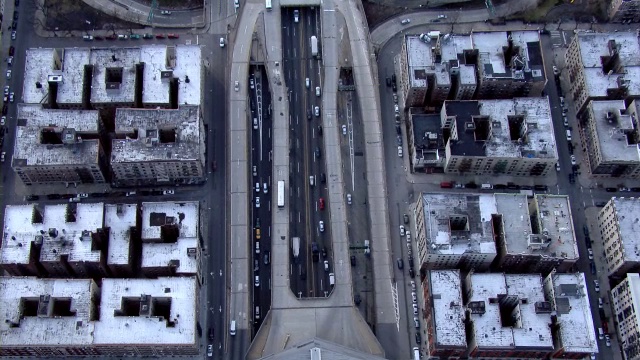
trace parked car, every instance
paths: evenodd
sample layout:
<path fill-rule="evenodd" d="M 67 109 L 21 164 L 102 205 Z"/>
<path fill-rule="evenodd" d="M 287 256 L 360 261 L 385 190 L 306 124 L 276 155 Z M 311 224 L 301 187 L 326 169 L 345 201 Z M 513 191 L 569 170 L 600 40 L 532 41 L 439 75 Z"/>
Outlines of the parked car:
<path fill-rule="evenodd" d="M 104 37 L 106 38 L 104 39 L 109 40 L 113 40 L 117 39 L 117 36 L 114 34 L 112 34 Z"/>
<path fill-rule="evenodd" d="M 594 284 L 594 289 L 597 293 L 598 292 L 600 291 L 599 282 L 598 280 L 593 280 Z"/>
<path fill-rule="evenodd" d="M 155 35 L 156 39 L 165 39 L 165 35 L 163 34 L 157 34 Z"/>
<path fill-rule="evenodd" d="M 154 38 L 153 34 L 146 33 L 143 35 L 143 39 L 152 39 Z"/>
<path fill-rule="evenodd" d="M 83 38 L 83 40 L 87 41 L 91 41 L 95 39 L 94 38 L 92 35 L 84 35 Z"/>
<path fill-rule="evenodd" d="M 15 40 L 17 36 L 17 33 L 14 29 L 11 33 L 11 40 Z"/>
<path fill-rule="evenodd" d="M 128 37 L 131 39 L 136 39 L 134 40 L 140 39 L 140 35 L 136 34 L 132 34 Z"/>
<path fill-rule="evenodd" d="M 161 13 L 163 15 L 171 15 L 171 11 L 167 10 L 162 10 Z"/>
<path fill-rule="evenodd" d="M 169 33 L 168 35 L 167 33 L 167 37 L 170 39 L 178 39 L 179 37 L 179 35 L 173 33 Z"/>
<path fill-rule="evenodd" d="M 11 79 L 12 74 L 12 70 L 10 69 L 9 68 L 6 72 L 6 77 L 7 79 Z"/>
<path fill-rule="evenodd" d="M 15 52 L 15 48 L 14 46 L 10 46 L 9 51 L 9 56 L 13 56 Z"/>
<path fill-rule="evenodd" d="M 403 25 L 409 24 L 411 20 L 407 18 L 405 20 L 404 18 L 401 22 L 402 26 Z"/>

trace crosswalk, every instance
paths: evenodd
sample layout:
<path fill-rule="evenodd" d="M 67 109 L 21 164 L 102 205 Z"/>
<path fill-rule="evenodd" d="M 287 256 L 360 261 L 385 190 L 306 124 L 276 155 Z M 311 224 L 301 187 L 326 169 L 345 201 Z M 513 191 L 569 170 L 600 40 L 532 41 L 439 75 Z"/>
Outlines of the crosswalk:
<path fill-rule="evenodd" d="M 554 47 L 561 47 L 566 45 L 567 43 L 567 38 L 564 32 L 559 30 L 553 30 L 549 32 L 553 46 Z"/>

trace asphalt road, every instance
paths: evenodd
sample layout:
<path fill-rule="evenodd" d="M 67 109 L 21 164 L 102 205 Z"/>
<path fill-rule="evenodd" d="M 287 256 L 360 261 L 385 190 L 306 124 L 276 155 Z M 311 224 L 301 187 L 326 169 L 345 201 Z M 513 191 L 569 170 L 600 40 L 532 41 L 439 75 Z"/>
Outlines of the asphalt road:
<path fill-rule="evenodd" d="M 329 261 L 331 269 L 331 242 L 329 236 L 329 213 L 326 184 L 321 181 L 322 174 L 326 174 L 323 142 L 321 136 L 320 117 L 316 116 L 314 107 L 318 106 L 321 116 L 321 96 L 316 96 L 315 87 L 321 87 L 321 62 L 312 56 L 310 46 L 310 36 L 320 36 L 320 25 L 318 9 L 299 8 L 299 23 L 294 21 L 293 8 L 282 8 L 283 39 L 283 66 L 285 79 L 289 87 L 291 136 L 292 141 L 290 151 L 290 187 L 289 195 L 291 224 L 290 229 L 291 237 L 301 237 L 298 261 L 293 260 L 291 290 L 300 297 L 325 297 L 330 289 L 328 282 L 328 273 L 324 269 L 323 260 Z M 317 253 L 317 262 L 313 261 L 312 250 L 312 242 L 317 242 L 319 253 L 324 247 L 328 255 L 326 259 Z M 324 221 L 324 231 L 320 231 L 319 221 Z M 314 176 L 314 185 L 310 184 L 310 176 Z M 321 209 L 321 200 L 325 203 L 324 210 Z M 305 86 L 308 77 L 309 87 Z"/>

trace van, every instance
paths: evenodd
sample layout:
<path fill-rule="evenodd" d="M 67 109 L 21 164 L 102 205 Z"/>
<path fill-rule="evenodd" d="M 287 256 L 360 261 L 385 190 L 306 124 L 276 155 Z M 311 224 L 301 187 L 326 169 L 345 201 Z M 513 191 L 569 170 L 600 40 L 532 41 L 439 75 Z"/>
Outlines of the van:
<path fill-rule="evenodd" d="M 489 190 L 493 189 L 493 186 L 490 184 L 481 184 L 481 189 L 485 190 Z"/>
<path fill-rule="evenodd" d="M 310 86 L 310 79 L 308 78 L 306 78 L 305 82 L 306 88 L 309 88 Z"/>
<path fill-rule="evenodd" d="M 566 130 L 566 135 L 567 141 L 571 141 L 572 140 L 571 131 L 572 130 Z"/>
<path fill-rule="evenodd" d="M 599 340 L 603 340 L 604 338 L 604 332 L 601 326 L 600 328 L 599 326 L 598 331 L 598 336 Z"/>
<path fill-rule="evenodd" d="M 332 288 L 335 284 L 335 277 L 334 273 L 330 273 L 329 276 L 329 281 L 331 287 L 332 285 Z"/>
<path fill-rule="evenodd" d="M 316 97 L 317 95 L 318 97 L 321 96 L 321 89 L 319 86 L 315 88 Z"/>
<path fill-rule="evenodd" d="M 256 306 L 255 309 L 255 319 L 258 320 L 260 319 L 260 310 L 259 306 Z"/>
<path fill-rule="evenodd" d="M 413 360 L 420 360 L 420 352 L 418 347 L 414 347 L 413 350 Z"/>
<path fill-rule="evenodd" d="M 236 334 L 236 321 L 234 320 L 232 320 L 230 324 L 230 328 L 229 332 L 231 336 L 235 336 Z"/>
<path fill-rule="evenodd" d="M 314 186 L 315 182 L 315 176 L 309 176 L 309 180 L 310 186 Z"/>

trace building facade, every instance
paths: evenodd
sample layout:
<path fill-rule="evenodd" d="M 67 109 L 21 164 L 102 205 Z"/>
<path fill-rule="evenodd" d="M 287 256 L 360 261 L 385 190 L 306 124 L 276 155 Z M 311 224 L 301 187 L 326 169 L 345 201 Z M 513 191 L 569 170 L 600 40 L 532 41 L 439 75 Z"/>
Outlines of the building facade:
<path fill-rule="evenodd" d="M 640 309 L 640 275 L 637 273 L 628 273 L 618 285 L 611 289 L 611 296 L 613 303 L 613 309 L 616 320 L 618 336 L 625 360 L 636 360 L 640 359 L 640 323 L 638 314 L 635 309 Z"/>
<path fill-rule="evenodd" d="M 640 1 L 636 0 L 611 0 L 608 9 L 609 22 L 624 23 L 635 23 L 640 22 Z"/>
<path fill-rule="evenodd" d="M 636 214 L 640 212 L 640 198 L 623 198 L 613 197 L 600 211 L 598 215 L 598 224 L 603 243 L 607 265 L 607 275 L 612 276 L 621 277 L 628 273 L 633 273 L 640 272 L 640 254 L 637 250 L 639 242 L 637 235 L 638 218 Z"/>

